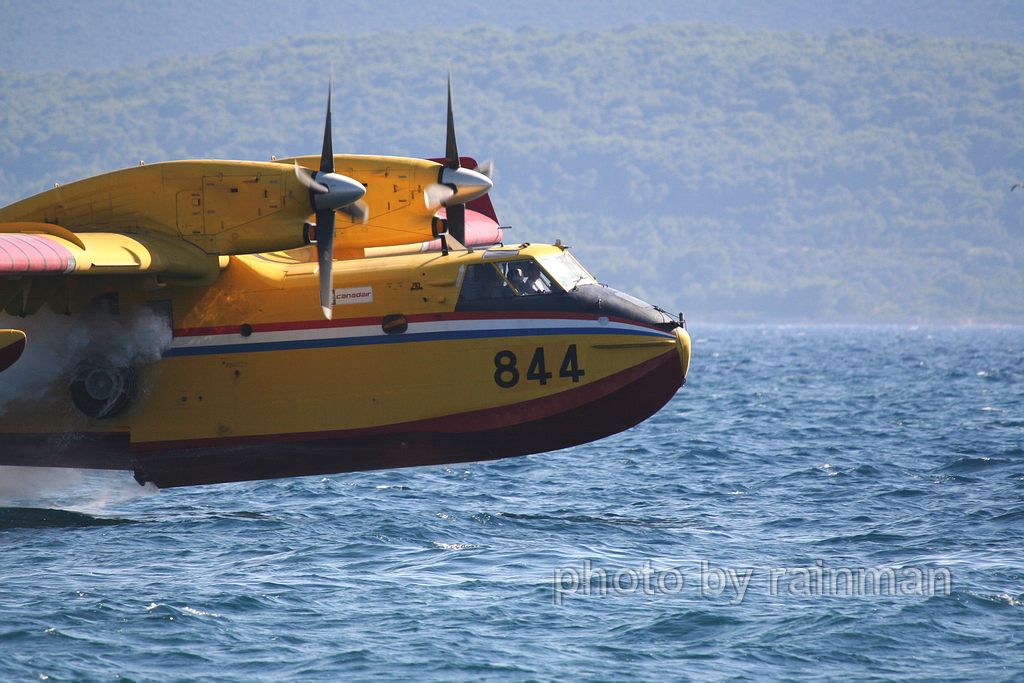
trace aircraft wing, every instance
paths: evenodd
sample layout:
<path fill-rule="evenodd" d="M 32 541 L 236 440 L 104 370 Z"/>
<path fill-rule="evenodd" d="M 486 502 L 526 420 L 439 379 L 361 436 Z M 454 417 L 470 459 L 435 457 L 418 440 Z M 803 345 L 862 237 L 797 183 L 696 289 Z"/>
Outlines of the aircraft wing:
<path fill-rule="evenodd" d="M 0 223 L 0 308 L 10 315 L 32 315 L 47 304 L 57 313 L 73 313 L 83 309 L 95 295 L 107 288 L 132 288 L 138 284 L 127 279 L 133 276 L 153 276 L 152 287 L 162 284 L 204 285 L 215 281 L 221 270 L 220 257 L 206 254 L 196 247 L 181 240 L 173 241 L 149 234 L 141 235 L 102 232 L 74 233 L 57 225 L 24 222 L 20 223 Z"/>
<path fill-rule="evenodd" d="M 198 249 L 181 241 L 173 242 L 149 235 L 143 236 L 101 232 L 75 233 L 55 225 L 25 222 L 0 224 L 0 276 L 69 275 L 126 275 L 159 274 L 170 277 L 201 280 L 215 275 L 219 270 L 214 256 L 211 270 L 211 258 Z"/>

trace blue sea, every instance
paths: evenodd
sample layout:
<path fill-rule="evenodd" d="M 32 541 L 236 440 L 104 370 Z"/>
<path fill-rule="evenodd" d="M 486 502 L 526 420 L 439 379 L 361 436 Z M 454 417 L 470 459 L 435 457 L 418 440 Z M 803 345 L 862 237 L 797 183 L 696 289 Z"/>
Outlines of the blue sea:
<path fill-rule="evenodd" d="M 695 352 L 688 383 L 661 412 L 642 425 L 603 441 L 558 452 L 501 461 L 155 491 L 120 473 L 0 470 L 0 681 L 319 681 L 407 679 L 425 681 L 1024 681 L 1024 329 L 1007 327 L 691 326 Z"/>

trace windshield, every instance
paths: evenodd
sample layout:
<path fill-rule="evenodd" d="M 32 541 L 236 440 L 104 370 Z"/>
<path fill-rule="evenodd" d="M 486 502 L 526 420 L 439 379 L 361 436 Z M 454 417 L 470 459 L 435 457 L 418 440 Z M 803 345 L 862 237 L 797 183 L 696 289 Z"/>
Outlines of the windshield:
<path fill-rule="evenodd" d="M 551 278 L 531 258 L 522 260 L 469 265 L 459 299 L 467 301 L 550 294 L 556 291 Z"/>
<path fill-rule="evenodd" d="M 568 252 L 539 257 L 538 261 L 564 290 L 569 291 L 580 285 L 587 284 L 599 284 Z"/>
<path fill-rule="evenodd" d="M 556 293 L 561 289 L 568 292 L 581 285 L 597 283 L 571 255 L 564 252 L 541 257 L 536 261 L 530 259 L 472 264 L 467 268 L 459 299 L 465 301 L 544 295 Z"/>

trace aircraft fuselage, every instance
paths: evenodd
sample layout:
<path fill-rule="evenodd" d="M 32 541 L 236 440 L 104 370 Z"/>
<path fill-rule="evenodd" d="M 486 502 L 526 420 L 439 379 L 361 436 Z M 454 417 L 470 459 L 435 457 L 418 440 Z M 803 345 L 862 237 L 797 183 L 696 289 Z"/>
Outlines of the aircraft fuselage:
<path fill-rule="evenodd" d="M 319 305 L 316 265 L 284 254 L 234 256 L 213 286 L 118 294 L 120 315 L 158 310 L 174 333 L 160 360 L 133 368 L 131 377 L 97 359 L 84 359 L 70 379 L 47 394 L 47 401 L 13 405 L 0 420 L 0 464 L 128 469 L 141 481 L 163 487 L 489 459 L 549 451 L 598 439 L 633 426 L 659 410 L 685 381 L 690 350 L 686 329 L 660 310 L 595 282 L 563 248 L 546 244 L 335 261 L 332 320 L 325 320 Z"/>

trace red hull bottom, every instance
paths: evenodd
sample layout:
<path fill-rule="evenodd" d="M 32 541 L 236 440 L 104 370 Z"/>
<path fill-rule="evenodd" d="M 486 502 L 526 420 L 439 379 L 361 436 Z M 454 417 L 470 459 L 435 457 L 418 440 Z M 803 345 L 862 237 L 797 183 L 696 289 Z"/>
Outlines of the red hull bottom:
<path fill-rule="evenodd" d="M 455 416 L 395 427 L 389 433 L 338 433 L 286 441 L 269 438 L 260 443 L 239 443 L 230 445 L 198 444 L 175 448 L 172 444 L 162 444 L 158 451 L 144 444 L 129 448 L 127 435 L 20 435 L 0 456 L 0 464 L 134 470 L 136 479 L 142 484 L 150 482 L 161 488 L 426 465 L 491 460 L 556 450 L 600 439 L 630 428 L 658 412 L 674 395 L 684 380 L 677 352 L 673 351 L 614 378 L 609 378 L 579 389 L 573 407 L 529 420 L 530 414 L 540 412 L 540 406 Z M 525 419 L 515 424 L 486 428 L 499 412 L 521 414 Z M 452 431 L 452 426 L 477 424 L 481 429 Z M 580 403 L 581 397 L 594 398 Z"/>

